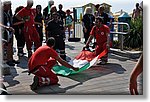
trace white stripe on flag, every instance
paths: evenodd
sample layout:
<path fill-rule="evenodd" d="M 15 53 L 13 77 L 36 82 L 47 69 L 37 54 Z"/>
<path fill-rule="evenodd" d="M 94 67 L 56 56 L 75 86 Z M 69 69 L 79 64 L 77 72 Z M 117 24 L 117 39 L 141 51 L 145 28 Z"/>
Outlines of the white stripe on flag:
<path fill-rule="evenodd" d="M 77 67 L 80 68 L 87 64 L 89 62 L 87 60 L 83 60 L 77 59 L 79 60 L 75 59 L 73 61 L 73 67 Z"/>
<path fill-rule="evenodd" d="M 94 65 L 97 61 L 98 60 L 98 56 L 96 57 L 91 61 L 90 62 L 90 66 Z"/>

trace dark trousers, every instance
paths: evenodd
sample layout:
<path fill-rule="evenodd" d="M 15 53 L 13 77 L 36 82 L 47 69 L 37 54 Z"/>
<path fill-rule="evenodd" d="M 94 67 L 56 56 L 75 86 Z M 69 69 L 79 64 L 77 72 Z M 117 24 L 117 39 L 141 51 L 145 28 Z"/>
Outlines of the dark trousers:
<path fill-rule="evenodd" d="M 92 28 L 88 27 L 90 28 L 87 28 L 87 32 L 84 31 L 84 28 L 83 31 L 85 40 L 84 44 L 85 42 L 85 45 L 88 39 Z"/>
<path fill-rule="evenodd" d="M 23 29 L 15 28 L 15 37 L 17 41 L 18 54 L 19 53 L 23 53 L 23 49 L 25 45 L 25 38 L 23 33 Z"/>
<path fill-rule="evenodd" d="M 40 40 L 41 45 L 42 45 L 43 39 L 43 28 L 41 27 L 37 27 L 36 25 L 36 29 L 39 34 Z"/>
<path fill-rule="evenodd" d="M 60 57 L 65 60 L 66 60 L 65 48 L 65 44 L 64 37 L 60 35 L 52 35 L 49 37 L 54 37 L 55 39 L 55 44 L 54 48 L 55 50 L 58 49 L 59 51 Z"/>

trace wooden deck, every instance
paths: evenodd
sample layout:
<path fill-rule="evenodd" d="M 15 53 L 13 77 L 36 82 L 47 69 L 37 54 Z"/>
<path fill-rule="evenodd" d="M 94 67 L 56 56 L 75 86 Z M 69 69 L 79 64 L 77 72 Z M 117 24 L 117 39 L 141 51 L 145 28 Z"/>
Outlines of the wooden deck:
<path fill-rule="evenodd" d="M 31 82 L 32 84 L 33 75 L 28 76 L 27 69 L 27 57 L 25 56 L 20 59 L 19 59 L 21 63 L 15 67 L 11 67 L 11 75 L 4 76 L 4 80 L 5 80 L 4 84 L 6 85 L 7 89 L 10 94 L 30 94 L 28 95 L 37 94 L 51 94 L 72 95 L 81 95 L 79 94 L 90 95 L 130 95 L 129 90 L 129 80 L 130 74 L 135 65 L 137 61 L 138 60 L 133 60 L 128 58 L 119 56 L 114 54 L 109 54 L 109 63 L 106 65 L 95 65 L 93 66 L 89 69 L 80 73 L 75 75 L 71 75 L 67 77 L 59 76 L 59 85 L 45 86 L 38 88 L 38 90 L 34 91 L 33 92 L 30 88 Z M 75 57 L 81 50 L 83 46 L 83 43 L 79 42 L 66 42 L 66 51 L 68 58 L 68 60 Z M 143 87 L 142 83 L 143 79 L 141 74 L 138 80 L 138 85 L 139 85 L 138 89 L 140 90 L 140 94 L 143 94 Z M 16 52 L 14 56 L 17 60 Z"/>

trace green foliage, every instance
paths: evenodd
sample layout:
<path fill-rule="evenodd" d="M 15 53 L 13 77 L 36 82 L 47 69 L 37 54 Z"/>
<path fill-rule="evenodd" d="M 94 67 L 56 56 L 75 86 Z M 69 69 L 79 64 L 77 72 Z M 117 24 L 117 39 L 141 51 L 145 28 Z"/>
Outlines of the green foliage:
<path fill-rule="evenodd" d="M 111 47 L 115 48 L 119 48 L 119 41 L 118 40 L 114 40 L 113 42 L 113 46 Z"/>
<path fill-rule="evenodd" d="M 143 45 L 143 24 L 142 17 L 140 17 L 135 20 L 131 20 L 130 27 L 130 33 L 129 34 L 125 36 L 124 45 L 130 48 L 141 48 Z"/>

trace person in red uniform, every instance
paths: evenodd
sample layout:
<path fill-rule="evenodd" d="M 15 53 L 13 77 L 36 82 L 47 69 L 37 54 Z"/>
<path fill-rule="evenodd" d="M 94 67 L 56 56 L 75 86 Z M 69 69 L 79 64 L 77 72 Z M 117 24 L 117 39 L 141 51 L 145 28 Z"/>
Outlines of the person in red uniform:
<path fill-rule="evenodd" d="M 72 68 L 74 70 L 78 70 L 78 68 L 74 68 L 73 66 L 69 64 L 59 56 L 53 48 L 55 44 L 55 39 L 52 37 L 50 37 L 47 41 L 46 45 L 39 47 L 30 58 L 28 64 L 29 69 L 29 73 L 31 73 L 35 75 L 34 77 L 34 81 L 32 85 L 31 84 L 31 89 L 33 90 L 37 89 L 38 86 L 47 85 L 53 85 L 58 83 L 58 78 L 56 74 L 52 71 L 52 67 L 57 64 L 56 60 L 57 61 L 61 64 L 69 68 Z"/>
<path fill-rule="evenodd" d="M 96 39 L 96 45 L 95 52 L 96 56 L 100 54 L 104 49 L 108 48 L 113 44 L 108 40 L 110 40 L 109 36 L 110 32 L 110 30 L 108 26 L 103 24 L 102 25 L 103 19 L 99 16 L 97 17 L 96 18 L 95 24 L 97 25 L 93 26 L 93 27 L 90 33 L 90 35 L 86 44 L 83 48 L 83 49 L 87 48 L 89 44 L 93 38 L 94 36 Z M 108 60 L 108 55 L 105 55 L 105 56 L 101 58 L 101 60 L 100 64 L 106 64 Z"/>
<path fill-rule="evenodd" d="M 27 47 L 28 53 L 28 57 L 29 59 L 32 54 L 32 50 L 31 48 L 33 43 L 33 41 L 36 47 L 36 50 L 39 46 L 40 48 L 40 38 L 38 33 L 36 29 L 34 19 L 36 14 L 36 10 L 32 9 L 33 4 L 33 0 L 27 0 L 27 6 L 25 7 L 16 14 L 16 18 L 19 20 L 23 20 L 25 22 L 24 25 L 24 35 Z"/>

